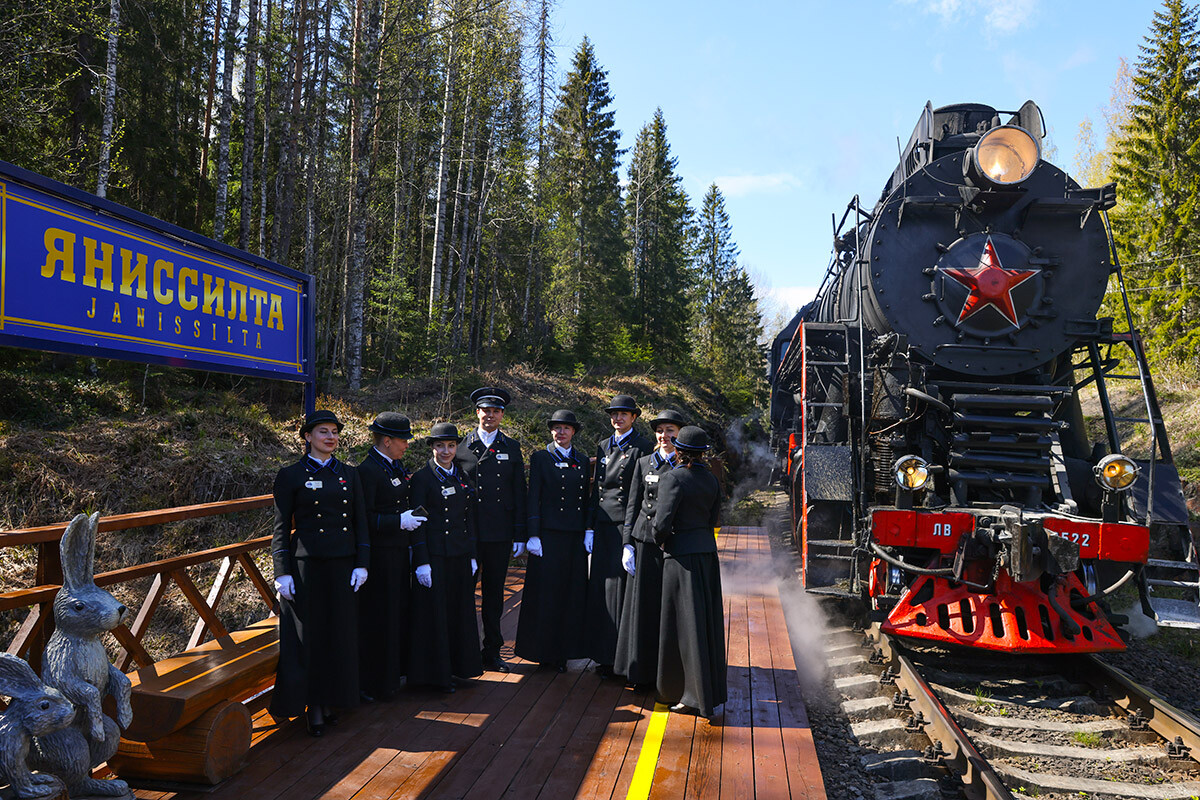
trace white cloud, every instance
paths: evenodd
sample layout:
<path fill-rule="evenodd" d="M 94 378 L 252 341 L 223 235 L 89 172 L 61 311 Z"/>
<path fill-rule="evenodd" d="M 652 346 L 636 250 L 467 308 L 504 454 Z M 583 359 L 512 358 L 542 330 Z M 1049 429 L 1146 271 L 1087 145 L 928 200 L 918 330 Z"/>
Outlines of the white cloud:
<path fill-rule="evenodd" d="M 772 287 L 760 289 L 763 298 L 791 316 L 815 296 L 818 286 L 786 286 L 784 287 Z"/>
<path fill-rule="evenodd" d="M 734 197 L 767 192 L 787 191 L 801 187 L 801 181 L 789 172 L 755 175 L 720 176 L 713 179 L 727 197 Z"/>
<path fill-rule="evenodd" d="M 982 15 L 988 31 L 994 34 L 1012 34 L 1024 27 L 1036 13 L 1039 0 L 897 0 L 903 6 L 918 6 L 924 13 L 938 16 L 947 24 L 957 22 L 962 18 Z"/>

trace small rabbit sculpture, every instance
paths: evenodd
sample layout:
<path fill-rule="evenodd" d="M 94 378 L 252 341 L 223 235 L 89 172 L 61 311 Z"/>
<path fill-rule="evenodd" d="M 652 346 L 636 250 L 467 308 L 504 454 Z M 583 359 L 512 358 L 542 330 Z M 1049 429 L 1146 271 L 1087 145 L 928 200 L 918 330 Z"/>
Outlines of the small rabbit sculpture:
<path fill-rule="evenodd" d="M 71 798 L 96 795 L 119 797 L 130 795 L 125 781 L 92 779 L 91 769 L 112 757 L 120 743 L 117 722 L 125 729 L 132 720 L 130 680 L 110 662 L 100 636 L 118 626 L 125 609 L 112 595 L 94 584 L 94 555 L 99 513 L 89 516 L 78 514 L 70 523 L 60 543 L 64 583 L 53 603 L 55 630 L 47 644 L 43 656 L 43 678 L 46 684 L 60 691 L 75 706 L 77 713 L 73 725 L 35 739 L 36 756 L 30 762 L 39 769 L 63 778 Z M 111 694 L 116 701 L 117 723 L 101 710 L 104 696 Z"/>
<path fill-rule="evenodd" d="M 62 785 L 58 779 L 48 774 L 32 774 L 27 764 L 32 737 L 48 735 L 67 726 L 75 717 L 75 707 L 58 691 L 44 685 L 26 661 L 7 653 L 0 653 L 0 694 L 11 698 L 9 705 L 0 717 L 0 781 L 7 781 L 15 797 L 24 800 L 56 794 Z"/>

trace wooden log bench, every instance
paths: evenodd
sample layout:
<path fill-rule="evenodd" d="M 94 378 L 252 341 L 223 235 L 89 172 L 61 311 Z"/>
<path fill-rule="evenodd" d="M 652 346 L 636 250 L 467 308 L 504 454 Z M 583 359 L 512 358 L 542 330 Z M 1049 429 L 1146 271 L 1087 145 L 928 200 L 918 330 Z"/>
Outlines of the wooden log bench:
<path fill-rule="evenodd" d="M 237 772 L 244 764 L 249 751 L 251 734 L 251 716 L 241 701 L 262 691 L 273 682 L 279 655 L 277 617 L 269 617 L 242 630 L 232 632 L 131 673 L 133 719 L 109 765 L 122 778 L 180 781 L 215 785 Z"/>

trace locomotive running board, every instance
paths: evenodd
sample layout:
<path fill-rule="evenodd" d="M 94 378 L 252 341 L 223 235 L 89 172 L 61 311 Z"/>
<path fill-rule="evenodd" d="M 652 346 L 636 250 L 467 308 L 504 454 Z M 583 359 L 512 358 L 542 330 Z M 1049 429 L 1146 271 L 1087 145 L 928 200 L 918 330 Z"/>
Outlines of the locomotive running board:
<path fill-rule="evenodd" d="M 981 593 L 941 577 L 919 576 L 883 622 L 882 630 L 888 634 L 1013 653 L 1085 653 L 1125 650 L 1125 644 L 1094 602 L 1081 611 L 1068 607 L 1066 598 L 1073 595 L 1086 596 L 1086 590 L 1073 572 L 1066 576 L 1066 585 L 1058 603 L 1078 631 L 1072 634 L 1064 630 L 1063 620 L 1037 584 L 1016 583 L 1003 570 L 997 576 L 994 594 Z"/>

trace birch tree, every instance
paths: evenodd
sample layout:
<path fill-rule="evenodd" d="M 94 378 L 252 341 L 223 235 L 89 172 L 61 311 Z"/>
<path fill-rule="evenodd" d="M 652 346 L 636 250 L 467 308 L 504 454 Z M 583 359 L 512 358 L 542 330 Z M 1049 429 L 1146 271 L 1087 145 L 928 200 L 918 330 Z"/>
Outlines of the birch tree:
<path fill-rule="evenodd" d="M 120 0 L 110 0 L 110 8 L 107 45 L 106 72 L 103 117 L 100 139 L 99 173 L 97 181 L 96 194 L 100 197 L 106 197 L 110 171 L 117 86 L 117 64 L 119 32 L 121 11 Z"/>

